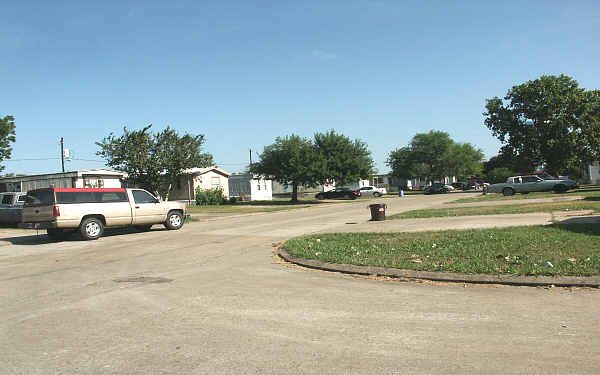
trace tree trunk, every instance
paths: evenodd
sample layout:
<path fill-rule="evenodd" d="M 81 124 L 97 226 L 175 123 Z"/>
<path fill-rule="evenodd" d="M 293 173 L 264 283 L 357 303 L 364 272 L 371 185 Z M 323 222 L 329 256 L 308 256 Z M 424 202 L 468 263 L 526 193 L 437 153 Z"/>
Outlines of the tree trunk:
<path fill-rule="evenodd" d="M 294 202 L 298 202 L 298 186 L 296 182 L 292 183 L 292 188 L 293 186 L 291 201 Z"/>

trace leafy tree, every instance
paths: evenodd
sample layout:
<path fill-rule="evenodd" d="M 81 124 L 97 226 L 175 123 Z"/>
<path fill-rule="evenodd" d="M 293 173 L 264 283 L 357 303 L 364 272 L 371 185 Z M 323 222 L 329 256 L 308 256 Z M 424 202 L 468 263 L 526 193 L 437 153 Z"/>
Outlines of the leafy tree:
<path fill-rule="evenodd" d="M 12 149 L 11 142 L 13 143 L 16 141 L 16 137 L 14 120 L 13 116 L 8 115 L 0 119 L 0 162 L 11 158 Z M 0 165 L 0 172 L 6 168 Z"/>
<path fill-rule="evenodd" d="M 310 186 L 314 186 L 319 182 L 324 170 L 323 161 L 319 156 L 310 140 L 296 135 L 291 135 L 283 138 L 277 137 L 272 145 L 266 146 L 263 152 L 260 156 L 260 161 L 252 164 L 249 169 L 251 173 L 265 176 L 282 184 L 292 186 L 292 196 L 291 201 L 298 202 L 298 186 L 303 185 Z"/>
<path fill-rule="evenodd" d="M 446 162 L 445 175 L 451 176 L 455 176 L 462 178 L 479 175 L 482 170 L 482 161 L 484 156 L 482 151 L 469 143 L 454 143 L 450 148 L 446 157 Z"/>
<path fill-rule="evenodd" d="M 512 88 L 503 99 L 495 97 L 486 101 L 485 124 L 502 143 L 504 153 L 530 160 L 536 165 L 543 165 L 547 171 L 553 174 L 560 174 L 577 169 L 584 163 L 597 159 L 600 153 L 600 91 L 587 91 L 578 87 L 578 82 L 565 75 L 558 76 L 544 76 Z"/>
<path fill-rule="evenodd" d="M 440 131 L 431 131 L 427 133 L 416 134 L 411 141 L 410 145 L 410 149 L 412 153 L 413 162 L 427 166 L 427 170 L 421 168 L 422 172 L 428 172 L 425 177 L 436 178 L 441 178 L 447 175 L 448 164 L 447 159 L 451 148 L 454 143 L 448 133 Z"/>
<path fill-rule="evenodd" d="M 205 141 L 204 135 L 191 135 L 187 133 L 181 136 L 173 129 L 169 127 L 154 136 L 154 151 L 163 168 L 163 176 L 165 181 L 168 185 L 167 190 L 167 195 L 171 187 L 178 183 L 179 177 L 185 169 L 197 167 L 207 167 L 213 165 L 213 158 L 211 154 L 200 152 Z"/>
<path fill-rule="evenodd" d="M 446 176 L 455 176 L 464 177 L 480 173 L 483 156 L 482 151 L 467 143 L 455 143 L 447 133 L 439 131 L 431 131 L 427 133 L 421 133 L 414 136 L 409 145 L 392 151 L 389 155 L 386 163 L 392 170 L 392 175 L 403 178 L 423 177 L 429 180 Z"/>
<path fill-rule="evenodd" d="M 149 132 L 151 124 L 140 130 L 129 131 L 125 126 L 121 136 L 116 136 L 112 133 L 101 141 L 95 143 L 101 148 L 96 154 L 107 160 L 107 165 L 113 168 L 128 173 L 128 178 L 133 184 L 167 197 L 171 187 L 186 168 L 205 167 L 212 165 L 212 155 L 200 152 L 205 141 L 203 135 L 195 135 L 186 134 L 182 137 L 174 130 L 169 127 L 163 131 L 155 134 Z"/>
<path fill-rule="evenodd" d="M 487 177 L 490 183 L 498 183 L 505 182 L 508 177 L 516 175 L 515 174 L 515 173 L 507 168 L 506 168 L 500 167 L 502 168 L 495 168 L 491 170 L 487 173 Z"/>
<path fill-rule="evenodd" d="M 349 138 L 341 134 L 337 134 L 333 129 L 325 133 L 316 133 L 314 136 L 314 145 L 319 156 L 319 164 L 322 168 L 321 171 L 320 182 L 323 184 L 334 181 L 341 186 L 367 178 L 373 173 L 373 162 L 370 152 L 365 143 L 357 139 L 353 141 Z"/>
<path fill-rule="evenodd" d="M 483 173 L 488 177 L 491 170 L 499 168 L 504 168 L 512 171 L 516 174 L 528 174 L 535 170 L 537 166 L 535 160 L 530 159 L 525 155 L 513 155 L 510 150 L 502 148 L 499 154 L 491 158 L 487 161 L 483 163 Z"/>

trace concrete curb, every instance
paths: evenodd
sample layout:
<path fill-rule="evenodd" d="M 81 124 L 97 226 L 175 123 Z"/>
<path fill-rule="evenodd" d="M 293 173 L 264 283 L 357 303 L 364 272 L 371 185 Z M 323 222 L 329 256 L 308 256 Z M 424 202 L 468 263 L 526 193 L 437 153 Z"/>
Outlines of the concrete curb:
<path fill-rule="evenodd" d="M 390 268 L 327 263 L 315 260 L 296 257 L 290 254 L 280 245 L 276 250 L 278 256 L 287 261 L 304 267 L 328 271 L 359 275 L 369 275 L 384 276 L 396 278 L 415 279 L 460 283 L 485 284 L 496 284 L 516 286 L 549 286 L 572 287 L 589 287 L 600 288 L 600 276 L 578 277 L 522 276 L 449 273 L 407 270 Z"/>

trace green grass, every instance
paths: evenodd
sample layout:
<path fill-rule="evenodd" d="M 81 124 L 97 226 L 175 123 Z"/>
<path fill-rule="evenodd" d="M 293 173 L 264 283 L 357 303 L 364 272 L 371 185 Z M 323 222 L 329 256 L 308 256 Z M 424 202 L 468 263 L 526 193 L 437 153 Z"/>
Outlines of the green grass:
<path fill-rule="evenodd" d="M 459 203 L 485 202 L 488 201 L 515 200 L 531 199 L 550 198 L 557 198 L 573 196 L 594 197 L 600 198 L 600 186 L 596 185 L 584 185 L 576 190 L 570 191 L 566 193 L 542 192 L 534 192 L 527 194 L 516 194 L 512 196 L 504 196 L 500 193 L 490 193 L 486 195 L 480 194 L 473 197 L 459 199 L 448 203 L 448 204 Z"/>
<path fill-rule="evenodd" d="M 600 226 L 596 225 L 579 224 L 476 230 L 415 233 L 353 233 L 312 235 L 289 240 L 284 245 L 286 250 L 296 256 L 331 263 L 372 266 L 429 271 L 452 272 L 475 274 L 512 274 L 516 275 L 587 276 L 600 274 Z M 554 267 L 545 267 L 547 261 L 551 262 Z"/>
<path fill-rule="evenodd" d="M 492 206 L 484 206 L 462 207 L 436 209 L 418 210 L 409 211 L 390 216 L 387 218 L 392 219 L 426 218 L 437 217 L 468 216 L 479 215 L 511 214 L 560 211 L 571 210 L 593 210 L 600 213 L 600 198 L 590 197 L 582 200 L 567 202 L 554 202 L 526 204 L 526 203 Z"/>

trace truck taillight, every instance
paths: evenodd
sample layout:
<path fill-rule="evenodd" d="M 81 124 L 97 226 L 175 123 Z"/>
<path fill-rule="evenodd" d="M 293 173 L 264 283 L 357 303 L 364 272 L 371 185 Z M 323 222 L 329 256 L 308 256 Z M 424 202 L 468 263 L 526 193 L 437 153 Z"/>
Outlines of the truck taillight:
<path fill-rule="evenodd" d="M 53 213 L 54 217 L 59 217 L 60 215 L 60 211 L 59 206 L 55 205 L 53 207 Z"/>

